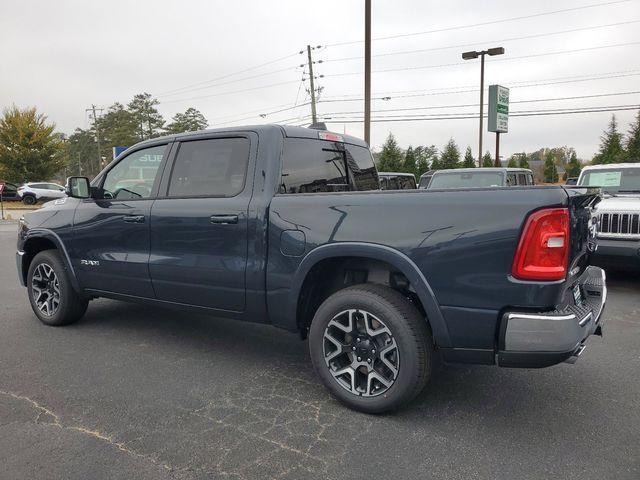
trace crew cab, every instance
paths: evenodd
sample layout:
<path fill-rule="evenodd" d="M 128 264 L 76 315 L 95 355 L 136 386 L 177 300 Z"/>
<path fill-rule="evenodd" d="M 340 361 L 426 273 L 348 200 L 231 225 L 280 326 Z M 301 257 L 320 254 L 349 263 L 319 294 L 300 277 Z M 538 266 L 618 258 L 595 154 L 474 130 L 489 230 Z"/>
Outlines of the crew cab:
<path fill-rule="evenodd" d="M 604 198 L 597 205 L 595 211 L 598 219 L 597 226 L 597 249 L 593 255 L 593 262 L 604 267 L 611 267 L 623 270 L 640 271 L 640 163 L 620 163 L 588 166 L 583 169 L 578 180 L 578 186 L 596 186 L 602 189 Z"/>
<path fill-rule="evenodd" d="M 320 379 L 333 395 L 353 409 L 374 413 L 399 408 L 417 395 L 427 384 L 436 353 L 446 361 L 518 367 L 542 367 L 577 358 L 590 335 L 601 332 L 606 291 L 604 271 L 590 265 L 592 207 L 599 199 L 599 189 L 557 187 L 381 190 L 372 156 L 365 142 L 350 136 L 301 127 L 266 125 L 203 131 L 151 139 L 129 148 L 93 179 L 69 177 L 66 196 L 22 217 L 18 235 L 17 270 L 36 316 L 47 325 L 65 325 L 81 319 L 91 299 L 99 297 L 167 306 L 246 321 L 267 323 L 307 338 L 311 360 Z"/>
<path fill-rule="evenodd" d="M 431 189 L 460 188 L 471 188 L 513 186 L 530 186 L 534 184 L 532 171 L 528 169 L 517 168 L 487 167 L 481 168 L 470 168 L 438 170 L 434 172 L 426 188 Z"/>

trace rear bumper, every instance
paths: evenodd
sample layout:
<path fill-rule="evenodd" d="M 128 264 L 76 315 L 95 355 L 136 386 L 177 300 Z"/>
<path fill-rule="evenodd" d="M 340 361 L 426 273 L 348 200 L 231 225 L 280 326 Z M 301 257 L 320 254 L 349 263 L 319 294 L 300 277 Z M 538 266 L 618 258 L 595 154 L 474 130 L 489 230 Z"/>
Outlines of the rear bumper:
<path fill-rule="evenodd" d="M 497 354 L 499 366 L 514 367 L 539 368 L 553 365 L 565 361 L 573 362 L 583 351 L 588 337 L 593 334 L 602 334 L 602 316 L 607 295 L 605 271 L 600 268 L 589 266 L 578 281 L 584 301 L 581 305 L 573 305 L 551 312 L 506 312 L 501 319 L 501 328 L 500 349 Z"/>

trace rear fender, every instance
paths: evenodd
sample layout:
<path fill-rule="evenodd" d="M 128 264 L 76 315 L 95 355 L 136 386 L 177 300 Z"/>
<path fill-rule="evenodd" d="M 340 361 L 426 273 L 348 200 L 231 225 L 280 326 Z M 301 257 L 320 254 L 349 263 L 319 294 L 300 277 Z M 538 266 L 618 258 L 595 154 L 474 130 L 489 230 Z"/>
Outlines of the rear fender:
<path fill-rule="evenodd" d="M 412 260 L 400 251 L 383 245 L 357 242 L 325 244 L 313 250 L 305 256 L 295 273 L 291 295 L 290 308 L 290 318 L 296 318 L 298 301 L 306 276 L 317 263 L 325 259 L 341 257 L 359 257 L 382 261 L 392 265 L 405 275 L 413 287 L 425 310 L 433 335 L 436 344 L 441 347 L 452 347 L 447 327 L 434 293 L 425 277 Z"/>

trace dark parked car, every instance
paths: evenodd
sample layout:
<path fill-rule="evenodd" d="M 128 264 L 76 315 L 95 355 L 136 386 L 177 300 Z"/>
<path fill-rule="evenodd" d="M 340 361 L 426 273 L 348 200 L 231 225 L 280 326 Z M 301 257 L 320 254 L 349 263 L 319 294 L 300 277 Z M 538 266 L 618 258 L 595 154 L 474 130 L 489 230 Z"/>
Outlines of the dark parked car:
<path fill-rule="evenodd" d="M 409 173 L 387 172 L 378 172 L 380 184 L 382 190 L 393 190 L 416 189 L 417 187 L 414 174 Z"/>
<path fill-rule="evenodd" d="M 17 201 L 21 200 L 20 195 L 19 197 L 17 190 L 19 186 L 13 183 L 4 181 L 0 181 L 0 184 L 4 185 L 2 193 L 2 197 L 3 201 Z"/>
<path fill-rule="evenodd" d="M 36 316 L 47 325 L 66 325 L 81 318 L 92 298 L 102 297 L 167 306 L 249 321 L 268 323 L 308 338 L 311 360 L 324 385 L 343 403 L 364 412 L 382 412 L 402 406 L 417 395 L 428 381 L 436 352 L 448 361 L 519 367 L 542 367 L 577 358 L 589 336 L 601 331 L 601 314 L 606 297 L 604 271 L 589 265 L 591 206 L 599 200 L 598 189 L 550 187 L 508 189 L 482 188 L 451 190 L 381 191 L 372 156 L 364 142 L 349 136 L 298 127 L 271 125 L 222 129 L 157 138 L 136 145 L 104 169 L 90 185 L 85 177 L 70 177 L 66 197 L 49 203 L 22 218 L 18 236 L 17 269 Z"/>
<path fill-rule="evenodd" d="M 571 186 L 573 185 L 577 185 L 578 181 L 578 177 L 570 177 L 566 179 L 565 185 Z"/>
<path fill-rule="evenodd" d="M 534 185 L 533 174 L 530 169 L 491 167 L 484 167 L 482 168 L 450 169 L 435 171 L 427 187 L 429 189 L 447 189 L 470 188 L 495 187 L 528 186 Z"/>

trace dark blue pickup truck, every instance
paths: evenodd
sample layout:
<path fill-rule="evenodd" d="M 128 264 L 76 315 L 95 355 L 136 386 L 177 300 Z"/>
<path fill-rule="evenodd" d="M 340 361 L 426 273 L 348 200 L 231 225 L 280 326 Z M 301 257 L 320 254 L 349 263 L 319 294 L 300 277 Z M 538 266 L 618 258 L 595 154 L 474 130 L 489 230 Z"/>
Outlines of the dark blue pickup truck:
<path fill-rule="evenodd" d="M 320 378 L 333 395 L 354 409 L 380 413 L 404 405 L 422 390 L 429 378 L 435 353 L 447 361 L 519 367 L 542 367 L 577 358 L 590 334 L 601 333 L 601 314 L 606 298 L 604 271 L 588 264 L 594 237 L 592 207 L 599 199 L 598 190 L 585 188 L 531 187 L 382 191 L 369 149 L 362 140 L 321 130 L 270 125 L 205 131 L 155 139 L 135 145 L 110 164 L 91 183 L 84 177 L 70 177 L 67 186 L 68 197 L 51 202 L 20 219 L 17 268 L 36 316 L 47 325 L 66 325 L 82 317 L 91 299 L 100 297 L 170 306 L 253 322 L 269 323 L 308 338 L 311 359 Z"/>

